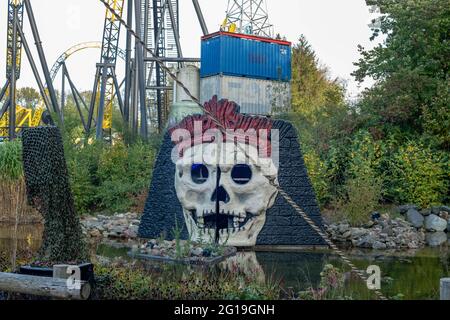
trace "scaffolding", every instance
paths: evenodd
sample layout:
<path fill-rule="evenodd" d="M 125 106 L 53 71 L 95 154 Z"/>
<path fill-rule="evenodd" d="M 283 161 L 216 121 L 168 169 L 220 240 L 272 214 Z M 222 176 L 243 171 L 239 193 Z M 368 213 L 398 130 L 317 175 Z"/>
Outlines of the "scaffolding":
<path fill-rule="evenodd" d="M 227 9 L 226 18 L 222 26 L 223 29 L 234 32 L 265 37 L 273 38 L 274 34 L 273 27 L 269 20 L 266 0 L 229 0 Z"/>
<path fill-rule="evenodd" d="M 182 58 L 182 52 L 179 37 L 179 0 L 146 0 L 142 1 L 141 14 L 141 36 L 144 40 L 147 48 L 153 51 L 160 58 L 166 59 L 165 65 L 170 68 L 175 68 L 181 65 L 183 62 L 171 62 L 167 60 Z M 167 119 L 171 102 L 171 94 L 172 86 L 166 74 L 159 65 L 146 54 L 145 57 L 145 75 L 146 97 L 148 108 L 150 123 L 150 130 L 155 131 L 160 131 Z"/>

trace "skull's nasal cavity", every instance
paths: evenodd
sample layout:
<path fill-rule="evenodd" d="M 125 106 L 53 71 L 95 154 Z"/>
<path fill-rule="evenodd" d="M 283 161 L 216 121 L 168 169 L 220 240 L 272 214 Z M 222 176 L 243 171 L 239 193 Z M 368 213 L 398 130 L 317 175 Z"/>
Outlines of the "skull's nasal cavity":
<path fill-rule="evenodd" d="M 214 202 L 218 201 L 221 202 L 226 203 L 230 202 L 230 197 L 229 195 L 223 186 L 219 186 L 214 192 L 212 196 L 211 201 Z"/>

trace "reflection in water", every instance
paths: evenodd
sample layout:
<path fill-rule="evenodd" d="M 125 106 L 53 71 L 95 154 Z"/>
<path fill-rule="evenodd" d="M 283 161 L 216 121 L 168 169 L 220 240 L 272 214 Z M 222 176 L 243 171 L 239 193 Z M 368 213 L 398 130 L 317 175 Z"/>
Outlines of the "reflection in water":
<path fill-rule="evenodd" d="M 392 297 L 402 294 L 404 299 L 439 299 L 439 282 L 441 278 L 450 277 L 450 251 L 446 247 L 439 249 L 426 249 L 413 252 L 407 252 L 381 255 L 372 251 L 361 252 L 357 255 L 350 255 L 351 259 L 361 270 L 365 270 L 369 265 L 377 265 L 381 268 L 383 277 L 382 290 L 387 296 Z M 266 279 L 280 281 L 284 289 L 292 288 L 297 292 L 305 290 L 311 287 L 315 288 L 319 286 L 321 278 L 320 274 L 326 264 L 332 264 L 343 270 L 349 270 L 337 256 L 325 251 L 315 252 L 293 252 L 287 253 L 255 252 L 240 252 L 238 256 L 225 263 L 229 271 L 238 270 L 247 274 L 262 276 Z M 356 292 L 355 297 L 368 297 L 368 292 L 359 278 L 355 277 L 347 277 L 347 286 L 350 292 Z"/>
<path fill-rule="evenodd" d="M 295 288 L 296 291 L 305 290 L 310 287 L 317 287 L 320 281 L 320 273 L 326 263 L 326 254 L 319 252 L 294 252 L 286 253 L 258 252 L 256 255 L 258 260 L 266 274 L 282 281 L 282 285 L 286 288 Z"/>
<path fill-rule="evenodd" d="M 14 269 L 16 265 L 16 261 L 27 258 L 32 254 L 38 251 L 41 246 L 43 230 L 43 226 L 41 224 L 31 225 L 21 225 L 9 224 L 7 225 L 0 225 L 0 254 L 3 259 L 7 259 L 10 261 L 9 265 L 0 267 L 6 267 Z"/>
<path fill-rule="evenodd" d="M 224 270 L 232 272 L 238 272 L 242 273 L 260 283 L 264 283 L 266 278 L 266 274 L 261 266 L 258 261 L 255 252 L 238 252 L 236 255 L 228 259 L 221 265 Z"/>

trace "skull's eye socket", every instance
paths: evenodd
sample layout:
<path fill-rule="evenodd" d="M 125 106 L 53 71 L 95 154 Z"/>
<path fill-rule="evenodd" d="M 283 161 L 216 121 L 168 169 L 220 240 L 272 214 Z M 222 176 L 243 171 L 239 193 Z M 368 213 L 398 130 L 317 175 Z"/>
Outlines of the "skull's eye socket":
<path fill-rule="evenodd" d="M 191 170 L 191 175 L 193 182 L 197 184 L 201 184 L 205 183 L 208 179 L 209 177 L 209 173 L 208 169 L 205 165 L 201 164 L 193 164 Z"/>
<path fill-rule="evenodd" d="M 234 166 L 231 173 L 231 176 L 233 180 L 236 184 L 243 185 L 249 183 L 252 178 L 252 171 L 250 167 L 248 165 L 244 164 L 240 164 L 235 166 Z"/>

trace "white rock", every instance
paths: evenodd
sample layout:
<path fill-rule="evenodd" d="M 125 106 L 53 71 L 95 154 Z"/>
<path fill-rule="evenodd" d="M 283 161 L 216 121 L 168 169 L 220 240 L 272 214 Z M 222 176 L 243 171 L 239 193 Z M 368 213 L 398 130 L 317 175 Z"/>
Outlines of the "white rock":
<path fill-rule="evenodd" d="M 387 248 L 386 244 L 379 241 L 377 241 L 373 243 L 372 248 L 375 250 L 383 250 Z"/>
<path fill-rule="evenodd" d="M 446 230 L 448 225 L 447 221 L 441 218 L 436 215 L 433 214 L 425 218 L 425 228 L 429 231 L 431 231 L 442 232 Z"/>
<path fill-rule="evenodd" d="M 447 236 L 445 232 L 434 232 L 430 233 L 427 233 L 426 238 L 427 244 L 432 247 L 436 247 L 441 245 L 447 242 Z"/>
<path fill-rule="evenodd" d="M 415 228 L 419 228 L 423 227 L 424 220 L 425 220 L 423 216 L 417 210 L 413 209 L 409 209 L 406 214 L 407 219 Z"/>

